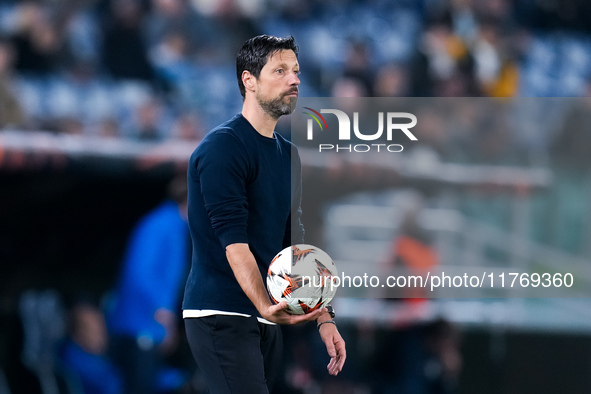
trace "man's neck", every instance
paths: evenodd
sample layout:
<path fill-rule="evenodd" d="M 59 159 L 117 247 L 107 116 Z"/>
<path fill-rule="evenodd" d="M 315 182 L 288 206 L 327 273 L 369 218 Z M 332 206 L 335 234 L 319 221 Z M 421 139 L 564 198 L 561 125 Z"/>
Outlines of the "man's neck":
<path fill-rule="evenodd" d="M 248 121 L 258 133 L 265 137 L 273 138 L 274 134 L 275 127 L 277 123 L 277 119 L 274 118 L 268 114 L 260 107 L 256 101 L 250 102 L 248 100 L 244 102 L 242 114 Z"/>

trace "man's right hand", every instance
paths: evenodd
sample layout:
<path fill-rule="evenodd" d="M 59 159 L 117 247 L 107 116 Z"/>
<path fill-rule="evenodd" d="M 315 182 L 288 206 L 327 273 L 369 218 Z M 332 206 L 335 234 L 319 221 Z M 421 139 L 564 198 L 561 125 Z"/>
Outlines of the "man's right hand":
<path fill-rule="evenodd" d="M 245 293 L 259 312 L 261 316 L 269 321 L 279 324 L 297 324 L 317 319 L 323 312 L 327 312 L 326 308 L 303 315 L 292 315 L 287 312 L 287 304 L 284 300 L 278 304 L 273 305 L 270 300 L 260 272 L 255 259 L 249 248 L 248 244 L 242 243 L 228 245 L 226 248 L 226 253 L 229 263 L 238 282 Z"/>
<path fill-rule="evenodd" d="M 307 314 L 302 315 L 298 315 L 290 314 L 287 310 L 287 304 L 284 300 L 278 304 L 268 306 L 265 311 L 258 311 L 261 313 L 262 317 L 269 321 L 279 324 L 297 324 L 310 321 L 315 320 L 322 314 L 327 312 L 326 308 L 319 309 Z"/>

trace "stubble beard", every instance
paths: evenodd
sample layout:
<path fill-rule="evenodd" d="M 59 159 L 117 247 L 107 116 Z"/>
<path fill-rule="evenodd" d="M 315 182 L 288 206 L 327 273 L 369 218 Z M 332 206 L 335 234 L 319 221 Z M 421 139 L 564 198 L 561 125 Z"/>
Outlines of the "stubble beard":
<path fill-rule="evenodd" d="M 280 116 L 284 115 L 288 115 L 292 113 L 294 109 L 296 104 L 297 98 L 289 99 L 289 102 L 285 103 L 286 94 L 271 100 L 266 100 L 257 95 L 257 101 L 261 108 L 270 116 L 275 119 L 279 119 Z"/>

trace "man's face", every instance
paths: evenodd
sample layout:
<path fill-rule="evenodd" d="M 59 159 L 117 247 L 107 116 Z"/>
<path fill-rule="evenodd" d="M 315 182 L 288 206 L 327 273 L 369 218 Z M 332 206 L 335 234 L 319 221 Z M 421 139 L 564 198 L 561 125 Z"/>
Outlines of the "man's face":
<path fill-rule="evenodd" d="M 282 115 L 290 114 L 298 96 L 298 85 L 301 83 L 298 77 L 299 71 L 299 65 L 295 53 L 291 50 L 280 50 L 273 54 L 262 69 L 257 81 L 256 98 L 258 103 L 265 112 L 277 120 Z"/>

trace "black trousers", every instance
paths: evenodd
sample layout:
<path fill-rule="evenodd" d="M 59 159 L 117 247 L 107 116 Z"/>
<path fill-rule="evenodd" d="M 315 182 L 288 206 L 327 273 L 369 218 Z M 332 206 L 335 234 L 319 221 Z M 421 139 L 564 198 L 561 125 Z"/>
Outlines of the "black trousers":
<path fill-rule="evenodd" d="M 209 387 L 211 394 L 266 394 L 270 392 L 280 367 L 283 345 L 280 326 L 258 323 L 256 317 L 247 317 L 223 315 L 213 315 L 199 318 L 185 318 L 185 324 L 188 341 L 195 359 Z"/>

